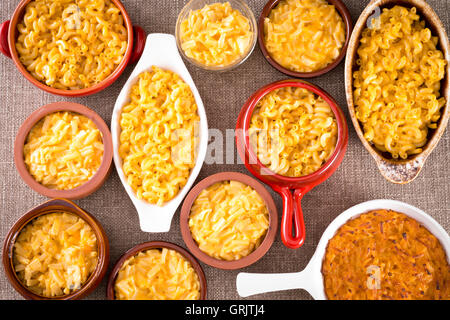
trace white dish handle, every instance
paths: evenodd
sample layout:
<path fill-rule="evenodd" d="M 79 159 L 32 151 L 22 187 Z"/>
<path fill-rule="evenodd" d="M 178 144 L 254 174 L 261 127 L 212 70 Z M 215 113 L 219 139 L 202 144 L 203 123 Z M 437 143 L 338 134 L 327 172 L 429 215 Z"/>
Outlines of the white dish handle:
<path fill-rule="evenodd" d="M 317 265 L 316 260 L 313 257 L 307 267 L 302 272 L 286 273 L 260 274 L 256 273 L 240 273 L 237 275 L 236 284 L 238 294 L 242 297 L 247 297 L 252 295 L 277 291 L 297 289 L 305 289 L 315 300 L 321 300 L 325 299 L 321 274 L 316 274 Z"/>

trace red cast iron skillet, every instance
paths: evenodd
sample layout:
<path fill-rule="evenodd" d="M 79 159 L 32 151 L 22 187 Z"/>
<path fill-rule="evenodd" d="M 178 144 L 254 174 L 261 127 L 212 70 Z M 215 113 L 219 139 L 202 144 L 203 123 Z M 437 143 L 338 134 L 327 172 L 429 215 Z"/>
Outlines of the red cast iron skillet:
<path fill-rule="evenodd" d="M 281 195 L 283 202 L 283 211 L 281 225 L 281 238 L 283 242 L 288 248 L 296 249 L 302 246 L 305 240 L 305 227 L 301 205 L 301 201 L 304 195 L 316 186 L 320 184 L 330 177 L 339 166 L 344 157 L 348 142 L 348 128 L 344 114 L 333 98 L 322 89 L 312 84 L 302 80 L 294 79 L 290 79 L 272 83 L 265 86 L 255 92 L 247 101 L 244 105 L 238 117 L 236 128 L 236 139 L 238 152 L 246 167 L 253 175 L 268 185 L 275 191 Z M 304 88 L 323 98 L 330 106 L 336 117 L 338 129 L 338 137 L 336 147 L 334 152 L 328 161 L 318 170 L 312 174 L 300 177 L 288 177 L 276 174 L 270 170 L 260 162 L 250 145 L 248 131 L 252 114 L 254 109 L 261 98 L 273 90 L 278 89 L 284 87 L 297 87 Z"/>
<path fill-rule="evenodd" d="M 73 97 L 87 96 L 101 91 L 111 85 L 123 72 L 128 64 L 136 62 L 140 57 L 144 49 L 146 39 L 145 32 L 140 26 L 133 26 L 131 20 L 122 3 L 118 0 L 111 0 L 120 10 L 123 17 L 125 26 L 128 32 L 128 43 L 126 52 L 122 60 L 115 70 L 103 81 L 93 86 L 87 88 L 74 90 L 65 90 L 53 88 L 39 81 L 30 74 L 20 60 L 15 46 L 17 35 L 17 26 L 22 20 L 26 6 L 33 0 L 21 0 L 14 12 L 11 19 L 4 22 L 0 25 L 0 52 L 12 59 L 18 69 L 25 77 L 28 80 L 37 87 L 49 93 L 62 96 Z"/>

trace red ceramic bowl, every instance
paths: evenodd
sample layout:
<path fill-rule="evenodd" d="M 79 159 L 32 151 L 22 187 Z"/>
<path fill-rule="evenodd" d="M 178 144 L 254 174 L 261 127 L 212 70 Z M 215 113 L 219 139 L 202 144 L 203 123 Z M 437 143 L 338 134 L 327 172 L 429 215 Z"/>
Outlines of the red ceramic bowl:
<path fill-rule="evenodd" d="M 269 15 L 272 9 L 276 7 L 281 0 L 269 0 L 263 9 L 258 22 L 258 30 L 259 28 L 258 41 L 259 47 L 265 58 L 274 68 L 283 73 L 292 77 L 301 78 L 310 78 L 322 75 L 334 69 L 343 59 L 345 57 L 353 27 L 352 19 L 350 13 L 342 0 L 326 0 L 332 5 L 334 5 L 337 11 L 342 18 L 345 26 L 346 38 L 343 46 L 339 55 L 332 63 L 321 69 L 310 72 L 297 72 L 286 68 L 282 66 L 271 57 L 265 45 L 264 38 L 264 21 Z"/>
<path fill-rule="evenodd" d="M 152 241 L 150 242 L 142 243 L 130 249 L 125 253 L 121 256 L 114 266 L 109 277 L 107 285 L 107 300 L 115 300 L 115 294 L 114 287 L 117 276 L 124 262 L 141 251 L 145 251 L 151 249 L 158 249 L 165 248 L 177 251 L 179 253 L 188 261 L 189 261 L 196 272 L 199 278 L 200 284 L 200 300 L 205 300 L 207 295 L 207 287 L 206 278 L 203 270 L 200 264 L 196 260 L 188 251 L 177 245 L 169 242 L 159 241 Z"/>
<path fill-rule="evenodd" d="M 6 236 L 3 248 L 3 266 L 7 277 L 12 286 L 25 298 L 31 300 L 74 300 L 83 298 L 93 291 L 101 282 L 107 270 L 109 261 L 109 242 L 105 232 L 101 225 L 93 216 L 70 201 L 63 199 L 52 199 L 34 208 L 21 217 L 12 227 Z M 70 294 L 51 298 L 41 296 L 34 293 L 24 286 L 18 278 L 14 270 L 13 259 L 13 249 L 16 238 L 24 227 L 32 220 L 43 215 L 56 212 L 62 212 L 61 211 L 77 215 L 90 225 L 97 238 L 98 248 L 98 262 L 97 266 L 86 282 L 80 289 Z"/>
<path fill-rule="evenodd" d="M 11 20 L 4 21 L 0 26 L 0 52 L 12 59 L 19 71 L 32 83 L 39 88 L 52 94 L 71 97 L 87 96 L 98 92 L 110 86 L 122 73 L 128 64 L 137 61 L 141 55 L 145 46 L 146 37 L 143 29 L 138 26 L 133 26 L 131 20 L 122 3 L 118 0 L 111 0 L 120 10 L 124 19 L 124 23 L 128 32 L 128 45 L 124 57 L 113 73 L 108 76 L 104 81 L 89 88 L 73 90 L 66 90 L 56 89 L 48 86 L 34 78 L 26 69 L 19 59 L 15 44 L 17 36 L 17 25 L 22 20 L 27 4 L 34 0 L 22 0 L 17 7 L 13 14 Z"/>
<path fill-rule="evenodd" d="M 101 117 L 96 113 L 90 109 L 80 104 L 68 102 L 55 102 L 41 107 L 32 113 L 25 121 L 20 128 L 16 137 L 14 147 L 14 159 L 16 168 L 24 182 L 35 191 L 50 198 L 80 199 L 93 193 L 101 187 L 109 175 L 111 168 L 113 152 L 112 138 L 108 127 Z M 61 111 L 67 111 L 80 114 L 92 120 L 102 134 L 104 149 L 103 158 L 99 168 L 92 178 L 78 187 L 68 190 L 62 190 L 50 189 L 36 181 L 29 172 L 25 163 L 23 149 L 27 138 L 30 131 L 37 122 L 47 115 Z"/>
<path fill-rule="evenodd" d="M 300 80 L 292 79 L 272 83 L 261 88 L 249 98 L 243 107 L 238 117 L 236 128 L 236 137 L 238 153 L 249 171 L 256 177 L 267 184 L 275 191 L 280 194 L 283 200 L 283 211 L 281 225 L 281 237 L 284 244 L 288 247 L 294 249 L 301 247 L 305 239 L 305 229 L 301 204 L 301 200 L 306 193 L 329 178 L 339 166 L 344 157 L 348 142 L 348 128 L 344 114 L 336 102 L 330 95 L 320 88 L 310 83 Z M 336 147 L 334 152 L 328 161 L 317 171 L 309 175 L 298 177 L 288 177 L 277 174 L 271 171 L 260 162 L 250 145 L 248 131 L 253 111 L 260 99 L 271 91 L 284 87 L 300 87 L 308 90 L 323 98 L 330 106 L 337 120 L 338 132 L 338 137 Z M 293 232 L 294 225 L 295 236 Z"/>

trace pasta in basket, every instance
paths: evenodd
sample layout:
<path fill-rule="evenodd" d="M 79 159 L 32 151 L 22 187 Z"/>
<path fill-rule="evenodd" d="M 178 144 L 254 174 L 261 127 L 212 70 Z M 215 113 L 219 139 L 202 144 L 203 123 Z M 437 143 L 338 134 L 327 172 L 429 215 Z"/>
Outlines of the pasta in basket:
<path fill-rule="evenodd" d="M 269 225 L 268 209 L 263 199 L 253 188 L 238 181 L 224 181 L 216 183 L 202 191 L 194 202 L 191 210 L 188 224 L 193 238 L 201 250 L 207 254 L 217 259 L 230 261 L 240 259 L 248 255 L 259 247 L 267 232 Z"/>
<path fill-rule="evenodd" d="M 444 57 L 442 52 L 437 48 L 438 38 L 433 36 L 414 8 L 409 9 L 401 6 L 396 6 L 391 9 L 384 9 L 379 18 L 371 21 L 371 27 L 363 31 L 357 52 L 359 69 L 353 73 L 355 115 L 362 125 L 365 139 L 382 152 L 388 152 L 395 159 L 405 159 L 412 155 L 419 154 L 426 143 L 429 129 L 435 129 L 441 114 L 440 110 L 446 103 L 445 98 L 440 96 L 440 82 L 445 76 L 447 62 Z"/>
<path fill-rule="evenodd" d="M 120 9 L 109 0 L 33 0 L 26 7 L 23 21 L 17 25 L 18 35 L 16 46 L 21 62 L 34 78 L 53 88 L 65 90 L 83 89 L 96 85 L 113 73 L 124 57 L 128 44 L 128 35 Z"/>
<path fill-rule="evenodd" d="M 273 172 L 284 176 L 297 177 L 308 175 L 319 170 L 332 155 L 336 147 L 338 132 L 336 119 L 331 108 L 323 98 L 303 88 L 293 87 L 284 87 L 272 91 L 263 97 L 256 106 L 250 121 L 249 131 L 251 148 L 256 154 L 260 162 Z"/>
<path fill-rule="evenodd" d="M 85 116 L 70 112 L 55 112 L 44 117 L 30 130 L 24 146 L 24 161 L 29 172 L 35 180 L 48 188 L 60 190 L 70 190 L 82 185 L 91 179 L 98 170 L 102 162 L 104 149 L 102 134 L 93 121 Z"/>
<path fill-rule="evenodd" d="M 132 87 L 130 95 L 130 102 L 123 107 L 120 119 L 121 128 L 119 154 L 123 163 L 123 171 L 128 183 L 139 199 L 143 199 L 152 204 L 162 205 L 176 196 L 181 188 L 187 183 L 191 170 L 195 165 L 198 136 L 199 117 L 194 96 L 189 86 L 175 73 L 153 66 L 151 71 L 141 73 L 138 82 Z"/>

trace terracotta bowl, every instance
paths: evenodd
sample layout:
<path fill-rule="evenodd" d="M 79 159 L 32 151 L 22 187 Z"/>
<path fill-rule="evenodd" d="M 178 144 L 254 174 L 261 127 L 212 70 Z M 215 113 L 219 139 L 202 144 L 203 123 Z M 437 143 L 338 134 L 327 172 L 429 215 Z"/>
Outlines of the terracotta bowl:
<path fill-rule="evenodd" d="M 29 187 L 41 194 L 50 198 L 55 198 L 78 199 L 88 196 L 100 188 L 107 178 L 111 169 L 113 151 L 111 134 L 108 127 L 99 115 L 90 109 L 80 104 L 68 102 L 58 102 L 46 105 L 33 112 L 25 121 L 20 128 L 16 137 L 14 147 L 14 159 L 16 167 L 21 177 Z M 103 138 L 104 151 L 102 162 L 98 170 L 90 180 L 80 186 L 70 190 L 59 190 L 47 188 L 35 180 L 28 170 L 24 161 L 24 157 L 23 148 L 30 131 L 37 122 L 47 115 L 59 111 L 66 111 L 78 113 L 87 117 L 93 121 L 102 134 Z"/>
<path fill-rule="evenodd" d="M 257 178 L 267 184 L 282 197 L 283 203 L 283 211 L 281 223 L 281 238 L 283 242 L 288 248 L 295 249 L 300 248 L 304 243 L 306 235 L 303 213 L 301 206 L 301 201 L 305 194 L 329 178 L 337 169 L 340 165 L 344 157 L 348 143 L 348 129 L 345 117 L 341 109 L 333 98 L 326 92 L 322 89 L 306 81 L 294 79 L 275 82 L 267 85 L 258 90 L 246 101 L 239 114 L 236 126 L 236 136 L 237 150 L 247 169 Z M 302 177 L 287 177 L 275 173 L 261 163 L 250 144 L 250 140 L 248 132 L 252 115 L 255 108 L 258 103 L 264 96 L 272 91 L 284 87 L 296 87 L 303 88 L 310 91 L 324 99 L 328 103 L 334 114 L 336 119 L 338 130 L 338 135 L 335 150 L 329 159 L 320 169 L 313 173 Z"/>
<path fill-rule="evenodd" d="M 181 210 L 180 219 L 180 228 L 183 239 L 187 247 L 192 253 L 196 257 L 203 262 L 216 268 L 230 270 L 244 268 L 256 262 L 263 257 L 273 244 L 277 230 L 278 220 L 278 216 L 276 206 L 272 197 L 265 187 L 256 180 L 244 174 L 236 172 L 222 172 L 208 177 L 197 184 L 189 193 L 185 199 Z M 230 180 L 239 181 L 253 188 L 264 200 L 269 212 L 269 227 L 266 236 L 258 248 L 248 255 L 238 260 L 230 261 L 220 260 L 212 257 L 201 250 L 193 238 L 188 223 L 192 205 L 197 198 L 201 191 L 218 182 Z"/>
<path fill-rule="evenodd" d="M 346 53 L 352 31 L 353 25 L 351 16 L 347 8 L 342 0 L 327 0 L 330 4 L 334 5 L 336 9 L 342 18 L 345 25 L 346 39 L 339 55 L 334 62 L 321 69 L 311 72 L 299 72 L 293 71 L 282 66 L 271 57 L 265 45 L 264 38 L 264 21 L 269 15 L 272 9 L 276 7 L 281 0 L 269 0 L 263 9 L 258 22 L 258 27 L 259 31 L 258 38 L 258 43 L 264 57 L 274 68 L 283 73 L 292 77 L 301 78 L 310 78 L 322 75 L 334 69 L 343 59 Z"/>
<path fill-rule="evenodd" d="M 444 27 L 438 16 L 429 5 L 423 0 L 410 0 L 406 1 L 390 0 L 372 0 L 359 17 L 350 40 L 345 65 L 345 86 L 349 112 L 355 129 L 357 134 L 364 146 L 375 160 L 381 173 L 388 181 L 399 184 L 405 184 L 411 182 L 417 177 L 424 165 L 426 160 L 438 143 L 446 128 L 450 115 L 450 97 L 449 74 L 449 67 L 447 64 L 447 71 L 445 77 L 441 83 L 441 94 L 446 100 L 446 104 L 441 110 L 442 114 L 436 130 L 430 130 L 427 144 L 423 148 L 423 152 L 414 156 L 410 156 L 405 160 L 394 160 L 388 153 L 383 153 L 377 149 L 365 139 L 361 125 L 355 115 L 355 107 L 353 99 L 353 72 L 358 69 L 356 64 L 357 56 L 357 52 L 362 31 L 366 28 L 368 19 L 372 17 L 376 9 L 390 8 L 396 5 L 401 5 L 409 8 L 416 7 L 419 14 L 426 22 L 426 26 L 429 27 L 433 35 L 439 37 L 438 49 L 442 50 L 448 62 L 450 62 L 449 46 L 449 40 Z"/>
<path fill-rule="evenodd" d="M 206 278 L 203 270 L 200 264 L 196 260 L 188 251 L 177 245 L 169 242 L 159 241 L 150 241 L 152 242 L 147 242 L 137 245 L 129 250 L 121 256 L 114 266 L 111 272 L 108 280 L 107 289 L 107 299 L 111 300 L 115 300 L 115 296 L 114 287 L 117 276 L 120 269 L 125 261 L 135 255 L 142 251 L 145 251 L 151 249 L 156 249 L 165 248 L 177 251 L 179 253 L 188 261 L 189 261 L 196 272 L 199 278 L 200 284 L 200 300 L 205 300 L 207 296 L 207 287 Z"/>
<path fill-rule="evenodd" d="M 0 26 L 0 52 L 12 59 L 18 70 L 33 84 L 40 89 L 56 95 L 71 97 L 87 96 L 98 92 L 110 86 L 123 72 L 128 64 L 136 62 L 142 54 L 146 39 L 144 30 L 138 26 L 133 26 L 131 20 L 122 3 L 118 0 L 111 0 L 120 10 L 123 17 L 125 26 L 128 32 L 128 45 L 124 56 L 121 62 L 114 71 L 104 80 L 100 83 L 85 89 L 69 90 L 58 89 L 50 87 L 34 78 L 26 69 L 19 59 L 18 53 L 15 46 L 17 35 L 17 26 L 22 20 L 26 6 L 33 0 L 21 0 L 13 14 L 11 20 L 4 21 Z"/>
<path fill-rule="evenodd" d="M 3 255 L 2 259 L 5 272 L 8 279 L 12 286 L 25 298 L 31 300 L 70 300 L 81 299 L 89 294 L 99 285 L 107 270 L 109 261 L 109 242 L 104 230 L 98 221 L 89 213 L 82 209 L 72 202 L 64 199 L 52 199 L 34 208 L 21 217 L 12 227 L 6 236 L 3 248 Z M 70 294 L 53 298 L 49 298 L 37 295 L 26 288 L 19 280 L 14 270 L 13 261 L 13 248 L 16 238 L 24 227 L 32 220 L 40 216 L 47 214 L 62 211 L 77 215 L 90 225 L 97 238 L 98 246 L 98 263 L 96 268 L 87 281 L 80 289 Z"/>

